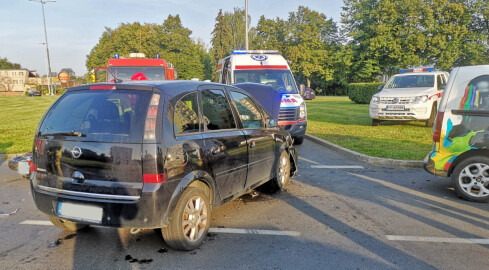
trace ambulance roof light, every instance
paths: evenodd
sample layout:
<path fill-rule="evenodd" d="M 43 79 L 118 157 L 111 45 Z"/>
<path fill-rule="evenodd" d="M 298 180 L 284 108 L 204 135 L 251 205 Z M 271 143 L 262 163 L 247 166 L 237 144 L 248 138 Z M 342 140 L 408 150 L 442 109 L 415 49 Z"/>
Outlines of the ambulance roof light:
<path fill-rule="evenodd" d="M 399 73 L 418 72 L 431 72 L 435 71 L 435 68 L 417 68 L 413 69 L 403 69 L 399 70 Z"/>
<path fill-rule="evenodd" d="M 277 54 L 280 52 L 277 50 L 234 50 L 233 49 L 232 54 Z"/>

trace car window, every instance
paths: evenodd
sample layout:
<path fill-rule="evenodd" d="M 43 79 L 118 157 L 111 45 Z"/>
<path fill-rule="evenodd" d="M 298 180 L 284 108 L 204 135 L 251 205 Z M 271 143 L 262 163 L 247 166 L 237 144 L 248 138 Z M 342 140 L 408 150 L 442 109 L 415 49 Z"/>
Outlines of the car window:
<path fill-rule="evenodd" d="M 232 91 L 231 92 L 231 96 L 235 103 L 242 123 L 244 128 L 259 128 L 265 126 L 262 116 L 259 110 L 254 103 L 252 99 L 248 96 L 244 94 Z"/>
<path fill-rule="evenodd" d="M 197 93 L 195 92 L 186 95 L 179 100 L 175 106 L 174 119 L 174 126 L 175 134 L 187 133 L 194 132 L 199 132 L 199 118 L 198 108 Z"/>
<path fill-rule="evenodd" d="M 208 130 L 235 129 L 236 126 L 228 100 L 226 98 L 224 91 L 220 90 L 204 90 L 201 92 L 202 100 L 202 108 L 204 117 L 205 125 Z"/>
<path fill-rule="evenodd" d="M 385 88 L 406 88 L 429 87 L 433 87 L 434 85 L 434 75 L 407 75 L 403 76 L 396 76 L 392 77 L 386 85 Z"/>
<path fill-rule="evenodd" d="M 41 135 L 61 133 L 68 133 L 74 131 L 83 135 L 83 139 L 88 140 L 111 142 L 140 142 L 142 138 L 142 134 L 144 123 L 141 119 L 145 119 L 151 93 L 143 91 L 81 91 L 69 92 L 62 96 L 61 98 L 48 113 L 40 128 Z M 73 140 L 77 137 L 69 137 Z"/>

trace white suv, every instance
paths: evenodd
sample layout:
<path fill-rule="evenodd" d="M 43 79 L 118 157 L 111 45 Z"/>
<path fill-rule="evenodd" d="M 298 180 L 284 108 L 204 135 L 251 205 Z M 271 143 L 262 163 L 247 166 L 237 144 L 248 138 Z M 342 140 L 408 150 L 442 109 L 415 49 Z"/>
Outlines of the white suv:
<path fill-rule="evenodd" d="M 379 86 L 380 92 L 374 95 L 371 100 L 369 111 L 373 126 L 378 126 L 381 120 L 404 121 L 411 121 L 415 120 L 422 121 L 426 121 L 426 126 L 432 126 L 436 116 L 437 109 L 441 99 L 448 77 L 448 72 L 436 71 L 432 68 L 419 69 L 400 70 L 400 74 L 395 75 L 386 83 L 385 87 Z"/>

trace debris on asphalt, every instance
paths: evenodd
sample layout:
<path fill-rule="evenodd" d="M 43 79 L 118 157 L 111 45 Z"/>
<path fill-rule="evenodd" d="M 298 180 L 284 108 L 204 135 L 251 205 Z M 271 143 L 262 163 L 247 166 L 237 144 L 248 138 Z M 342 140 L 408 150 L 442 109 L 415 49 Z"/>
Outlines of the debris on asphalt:
<path fill-rule="evenodd" d="M 161 248 L 156 252 L 161 253 L 165 253 L 169 251 L 165 248 Z"/>
<path fill-rule="evenodd" d="M 148 264 L 152 262 L 154 260 L 152 259 L 143 259 L 141 260 L 134 258 L 130 255 L 126 255 L 125 258 L 125 260 L 130 262 L 131 263 Z"/>
<path fill-rule="evenodd" d="M 2 211 L 0 211 L 0 217 L 8 217 L 8 216 L 16 214 L 20 209 L 21 208 L 17 208 L 16 210 L 10 213 L 5 213 Z"/>
<path fill-rule="evenodd" d="M 53 241 L 48 244 L 48 248 L 52 248 L 56 247 L 62 243 L 62 239 L 58 239 L 54 241 Z"/>

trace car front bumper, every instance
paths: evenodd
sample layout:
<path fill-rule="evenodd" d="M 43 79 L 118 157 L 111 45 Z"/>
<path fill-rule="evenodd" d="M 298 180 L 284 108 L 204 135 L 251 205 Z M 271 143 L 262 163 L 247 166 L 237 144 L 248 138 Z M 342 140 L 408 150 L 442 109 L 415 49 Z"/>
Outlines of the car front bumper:
<path fill-rule="evenodd" d="M 383 120 L 422 120 L 422 121 L 430 119 L 432 105 L 430 103 L 416 104 L 400 104 L 402 105 L 394 104 L 372 104 L 371 102 L 369 109 L 370 117 L 374 119 Z M 403 109 L 396 109 L 400 107 L 397 107 L 394 111 L 388 108 L 395 106 L 403 106 Z"/>
<path fill-rule="evenodd" d="M 282 126 L 287 131 L 288 131 L 291 136 L 295 138 L 296 137 L 300 137 L 305 135 L 307 126 L 307 121 L 301 121 L 296 124 L 292 125 L 288 125 Z"/>

